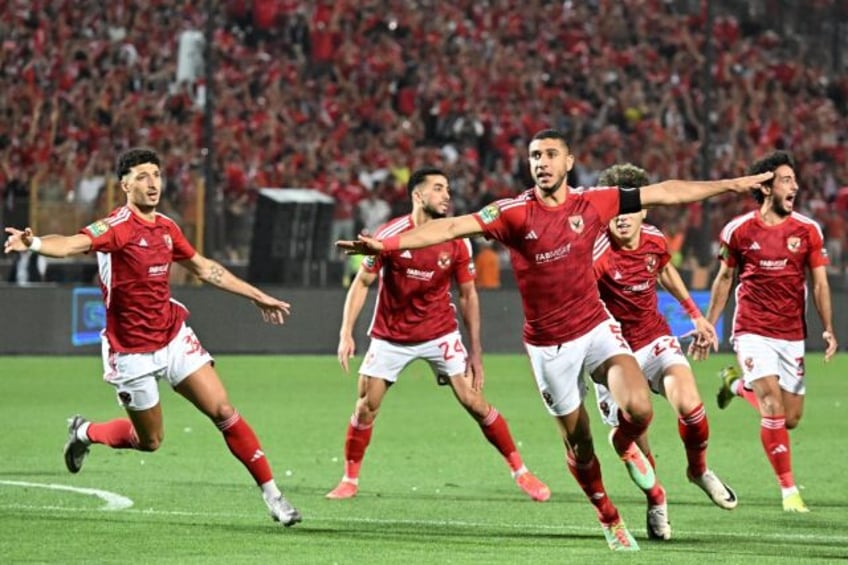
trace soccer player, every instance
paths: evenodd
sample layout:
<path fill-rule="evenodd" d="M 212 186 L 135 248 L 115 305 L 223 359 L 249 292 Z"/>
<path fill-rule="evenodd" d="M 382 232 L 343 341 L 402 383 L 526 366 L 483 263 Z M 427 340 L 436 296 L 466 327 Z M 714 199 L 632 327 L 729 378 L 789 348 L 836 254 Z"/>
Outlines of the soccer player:
<path fill-rule="evenodd" d="M 777 151 L 754 163 L 749 170 L 754 173 L 773 172 L 774 178 L 753 193 L 760 208 L 730 220 L 720 234 L 720 266 L 713 283 L 707 317 L 713 323 L 723 311 L 737 272 L 736 307 L 731 339 L 742 374 L 741 379 L 733 367 L 722 372 L 723 383 L 718 395 L 719 408 L 725 408 L 734 396 L 743 396 L 761 415 L 760 439 L 781 488 L 783 509 L 788 512 L 809 512 L 794 482 L 788 430 L 798 426 L 803 410 L 805 389 L 806 287 L 805 270 L 810 271 L 813 288 L 813 300 L 824 330 L 822 336 L 826 346 L 825 361 L 829 361 L 838 349 L 832 323 L 831 298 L 826 269 L 829 263 L 824 247 L 822 233 L 815 221 L 793 211 L 799 189 L 793 159 L 788 152 Z"/>
<path fill-rule="evenodd" d="M 657 228 L 643 222 L 645 210 L 616 216 L 597 238 L 594 249 L 594 270 L 602 300 L 612 315 L 621 325 L 622 334 L 632 349 L 652 392 L 665 396 L 678 416 L 678 431 L 685 448 L 687 460 L 687 477 L 705 492 L 716 505 L 727 510 L 735 508 L 737 501 L 736 494 L 707 467 L 706 454 L 709 432 L 707 416 L 697 388 L 692 370 L 668 324 L 659 312 L 656 285 L 657 281 L 679 301 L 695 325 L 695 335 L 717 348 L 718 341 L 714 328 L 703 316 L 691 297 L 677 270 L 670 262 L 671 258 L 665 237 Z M 649 538 L 666 540 L 671 538 L 665 491 L 658 481 L 654 487 L 645 491 L 648 501 L 647 526 Z M 612 166 L 601 173 L 598 183 L 609 186 L 641 187 L 650 184 L 646 171 L 630 164 Z M 616 428 L 619 420 L 618 407 L 604 384 L 594 383 L 599 411 L 607 424 Z M 655 468 L 655 462 L 644 434 L 636 443 Z"/>
<path fill-rule="evenodd" d="M 620 422 L 612 438 L 616 451 L 623 456 L 637 451 L 640 484 L 649 489 L 656 481 L 650 464 L 633 442 L 646 431 L 653 414 L 648 386 L 618 324 L 601 303 L 592 269 L 592 252 L 597 234 L 617 215 L 637 212 L 644 206 L 687 203 L 729 191 L 744 192 L 772 177 L 771 173 L 722 181 L 693 182 L 673 180 L 638 188 L 622 187 L 576 190 L 565 185 L 566 175 L 575 162 L 563 133 L 555 130 L 542 130 L 529 143 L 529 162 L 535 186 L 514 198 L 500 200 L 472 214 L 435 220 L 403 233 L 387 234 L 382 240 L 361 235 L 357 241 L 341 241 L 336 244 L 348 252 L 369 254 L 421 248 L 458 238 L 486 235 L 508 246 L 522 301 L 525 319 L 523 338 L 539 391 L 565 442 L 568 468 L 596 510 L 609 547 L 617 551 L 638 551 L 638 546 L 605 491 L 599 462 L 595 455 L 587 411 L 583 403 L 585 391 L 581 381 L 584 368 L 594 380 L 606 384 L 620 409 Z"/>
<path fill-rule="evenodd" d="M 339 339 L 338 359 L 345 372 L 355 351 L 353 332 L 355 323 L 363 307 L 370 285 L 379 277 L 379 292 L 374 316 L 369 332 L 371 343 L 359 370 L 358 396 L 354 412 L 348 425 L 344 449 L 345 464 L 344 475 L 337 487 L 326 495 L 329 499 L 345 499 L 357 495 L 360 469 L 383 398 L 405 367 L 416 359 L 427 360 L 439 383 L 449 385 L 458 401 L 480 426 L 484 436 L 504 457 L 518 486 L 534 500 L 545 501 L 550 497 L 550 489 L 526 468 L 512 438 L 505 419 L 482 395 L 484 376 L 481 357 L 479 301 L 474 282 L 475 274 L 468 240 L 442 242 L 416 251 L 396 251 L 366 258 L 347 293 Z M 412 213 L 393 219 L 376 231 L 376 237 L 381 238 L 403 233 L 437 218 L 445 218 L 450 202 L 450 188 L 446 175 L 438 168 L 422 168 L 413 173 L 408 182 L 408 192 L 412 202 Z M 468 335 L 470 348 L 466 350 L 460 334 L 450 293 L 452 279 L 458 284 L 460 310 Z"/>
<path fill-rule="evenodd" d="M 163 189 L 159 155 L 147 148 L 133 148 L 120 155 L 116 166 L 119 183 L 126 196 L 126 204 L 72 236 L 52 235 L 37 238 L 30 229 L 6 228 L 5 252 L 29 250 L 52 257 L 63 257 L 96 251 L 106 312 L 106 327 L 102 335 L 102 354 L 105 380 L 116 388 L 118 400 L 129 417 L 100 423 L 89 421 L 78 415 L 70 420 L 69 437 L 64 449 L 65 464 L 71 473 L 79 473 L 92 444 L 103 444 L 116 449 L 157 450 L 163 440 L 163 417 L 158 390 L 158 380 L 163 379 L 215 423 L 233 455 L 242 462 L 260 488 L 272 518 L 287 527 L 301 521 L 301 514 L 286 500 L 277 485 L 256 434 L 229 401 L 227 392 L 213 365 L 213 360 L 186 322 L 188 310 L 170 297 L 169 275 L 172 263 L 177 262 L 207 283 L 251 300 L 259 309 L 266 322 L 282 325 L 291 305 L 270 296 L 237 277 L 216 262 L 197 253 L 174 222 L 156 211 Z"/>

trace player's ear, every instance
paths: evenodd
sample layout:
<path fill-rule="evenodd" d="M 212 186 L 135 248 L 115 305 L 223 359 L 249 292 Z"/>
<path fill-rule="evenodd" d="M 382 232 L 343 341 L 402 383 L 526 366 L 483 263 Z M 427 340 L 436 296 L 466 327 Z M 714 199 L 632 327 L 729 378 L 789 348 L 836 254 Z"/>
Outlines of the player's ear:
<path fill-rule="evenodd" d="M 642 220 L 645 220 L 647 216 L 648 210 L 646 209 L 642 209 L 641 212 L 641 216 Z"/>

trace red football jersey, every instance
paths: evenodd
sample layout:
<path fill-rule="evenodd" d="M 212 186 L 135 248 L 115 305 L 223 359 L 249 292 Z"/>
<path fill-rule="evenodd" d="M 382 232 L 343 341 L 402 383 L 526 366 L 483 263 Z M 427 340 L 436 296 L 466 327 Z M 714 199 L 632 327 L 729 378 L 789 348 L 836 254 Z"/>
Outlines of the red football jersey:
<path fill-rule="evenodd" d="M 721 259 L 730 267 L 738 269 L 738 280 L 733 327 L 733 336 L 749 333 L 786 340 L 803 340 L 806 336 L 806 286 L 805 267 L 811 269 L 829 264 L 820 227 L 812 219 L 794 212 L 783 222 L 773 226 L 763 223 L 759 211 L 753 211 L 732 219 L 721 231 Z"/>
<path fill-rule="evenodd" d="M 420 249 L 391 251 L 377 256 L 369 256 L 363 262 L 363 268 L 368 272 L 379 273 L 379 287 L 377 301 L 369 333 L 373 337 L 397 343 L 419 343 L 435 339 L 458 329 L 456 310 L 451 297 L 451 281 L 455 279 L 459 284 L 474 281 L 475 273 L 468 240 L 454 240 Z M 407 215 L 392 220 L 380 227 L 375 234 L 376 238 L 381 239 L 402 233 L 415 227 L 411 217 Z"/>
<path fill-rule="evenodd" d="M 525 320 L 523 338 L 526 343 L 538 346 L 557 345 L 580 337 L 608 318 L 609 314 L 600 299 L 592 268 L 593 247 L 597 235 L 619 211 L 619 190 L 615 188 L 599 188 L 580 190 L 570 188 L 564 204 L 554 207 L 546 207 L 539 202 L 533 188 L 514 198 L 501 200 L 485 207 L 474 215 L 483 233 L 508 247 L 523 305 Z"/>
<path fill-rule="evenodd" d="M 665 237 L 656 227 L 644 223 L 641 228 L 639 245 L 636 250 L 623 249 L 607 229 L 602 232 L 596 242 L 594 256 L 594 269 L 601 297 L 610 312 L 621 324 L 624 337 L 635 352 L 660 337 L 672 334 L 667 322 L 659 312 L 656 288 L 658 272 L 667 264 L 670 258 Z"/>
<path fill-rule="evenodd" d="M 153 352 L 167 345 L 179 330 L 189 313 L 183 305 L 171 299 L 169 277 L 172 262 L 189 259 L 197 253 L 173 221 L 162 214 L 157 214 L 154 222 L 147 222 L 125 206 L 117 209 L 108 217 L 83 228 L 80 232 L 92 238 L 92 250 L 97 252 L 102 293 L 106 309 L 106 335 L 112 351 L 124 353 Z"/>

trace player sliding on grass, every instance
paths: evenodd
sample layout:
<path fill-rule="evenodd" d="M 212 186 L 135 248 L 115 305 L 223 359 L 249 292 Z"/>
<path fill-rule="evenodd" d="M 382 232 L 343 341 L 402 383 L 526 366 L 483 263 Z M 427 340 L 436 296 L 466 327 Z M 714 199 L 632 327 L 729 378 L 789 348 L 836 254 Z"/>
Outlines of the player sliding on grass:
<path fill-rule="evenodd" d="M 441 384 L 449 384 L 455 397 L 480 426 L 485 437 L 504 457 L 518 486 L 536 501 L 546 501 L 550 496 L 550 489 L 526 468 L 512 438 L 505 419 L 485 399 L 482 392 L 484 377 L 481 357 L 479 301 L 474 282 L 475 275 L 468 240 L 441 243 L 416 251 L 397 251 L 365 259 L 347 293 L 338 347 L 338 358 L 345 372 L 355 351 L 353 336 L 354 325 L 363 307 L 370 285 L 379 277 L 379 292 L 374 318 L 368 334 L 373 338 L 359 370 L 358 395 L 354 413 L 348 425 L 344 449 L 345 466 L 343 479 L 326 497 L 332 499 L 345 499 L 357 495 L 360 467 L 371 438 L 374 422 L 385 394 L 408 364 L 418 359 L 427 360 Z M 377 230 L 376 237 L 386 237 L 408 231 L 433 219 L 445 217 L 450 203 L 450 188 L 445 173 L 433 167 L 414 171 L 408 182 L 408 190 L 413 206 L 411 214 L 394 219 Z M 450 294 L 451 280 L 456 280 L 459 288 L 460 310 L 469 338 L 469 351 L 464 348 Z"/>
<path fill-rule="evenodd" d="M 781 488 L 783 510 L 790 512 L 808 512 L 793 478 L 788 430 L 797 427 L 802 416 L 805 392 L 806 282 L 805 271 L 810 270 L 813 287 L 813 300 L 824 329 L 825 361 L 829 361 L 838 349 L 832 323 L 831 298 L 826 268 L 829 263 L 823 243 L 822 232 L 815 221 L 794 211 L 794 201 L 799 190 L 792 156 L 779 150 L 751 165 L 751 172 L 774 172 L 774 178 L 753 194 L 760 204 L 759 209 L 732 219 L 721 231 L 721 264 L 713 283 L 707 318 L 714 322 L 724 310 L 735 275 L 739 272 L 732 341 L 742 373 L 741 379 L 733 366 L 722 372 L 723 383 L 718 395 L 719 408 L 725 408 L 736 394 L 744 398 L 760 413 L 760 440 Z M 701 348 L 699 353 L 705 357 L 708 351 Z"/>
<path fill-rule="evenodd" d="M 176 261 L 207 283 L 252 300 L 267 323 L 282 324 L 291 307 L 287 303 L 273 298 L 230 273 L 219 264 L 196 252 L 173 221 L 156 211 L 163 190 L 159 156 L 151 150 L 135 148 L 120 155 L 116 172 L 127 203 L 102 220 L 93 223 L 74 236 L 51 235 L 37 238 L 31 231 L 8 228 L 4 252 L 29 250 L 52 257 L 63 257 L 96 251 L 106 311 L 106 327 L 102 335 L 104 379 L 116 388 L 118 400 L 129 417 L 96 424 L 76 415 L 70 422 L 69 437 L 64 452 L 66 466 L 71 473 L 79 472 L 92 443 L 150 452 L 159 449 L 164 435 L 162 412 L 157 383 L 162 378 L 215 423 L 233 455 L 243 463 L 260 488 L 272 518 L 287 527 L 301 521 L 301 514 L 291 506 L 276 485 L 269 464 L 253 430 L 230 403 L 226 390 L 213 366 L 212 357 L 206 352 L 191 329 L 185 323 L 189 311 L 170 297 L 169 275 L 172 263 Z"/>
<path fill-rule="evenodd" d="M 729 191 L 746 192 L 772 177 L 771 173 L 735 179 L 706 182 L 668 181 L 639 188 L 618 187 L 583 190 L 570 189 L 564 181 L 575 160 L 562 133 L 545 129 L 534 136 L 529 145 L 529 161 L 535 186 L 516 197 L 496 202 L 473 214 L 434 220 L 402 233 L 389 234 L 383 239 L 362 236 L 356 241 L 343 241 L 336 243 L 348 252 L 373 254 L 428 247 L 454 239 L 484 234 L 508 246 L 523 304 L 525 323 L 523 337 L 538 388 L 549 412 L 555 418 L 565 444 L 568 468 L 596 510 L 609 548 L 619 551 L 638 551 L 638 546 L 605 491 L 583 400 L 586 392 L 581 379 L 584 368 L 597 381 L 607 386 L 620 409 L 620 422 L 612 439 L 615 449 L 623 458 L 637 452 L 640 460 L 633 465 L 643 471 L 639 484 L 648 489 L 656 483 L 652 467 L 633 442 L 645 432 L 653 416 L 648 386 L 617 322 L 609 314 L 600 299 L 592 270 L 592 251 L 598 233 L 617 215 L 638 212 L 644 206 L 688 203 Z"/>
<path fill-rule="evenodd" d="M 688 478 L 705 492 L 717 506 L 730 510 L 737 506 L 736 494 L 706 467 L 706 451 L 709 435 L 708 420 L 691 368 L 668 324 L 659 312 L 656 285 L 657 281 L 681 303 L 694 322 L 697 339 L 701 339 L 703 344 L 717 347 L 718 341 L 714 328 L 701 314 L 688 292 L 678 272 L 670 262 L 670 256 L 664 235 L 657 228 L 643 223 L 645 211 L 616 216 L 596 240 L 594 251 L 594 267 L 601 298 L 613 316 L 621 325 L 623 336 L 631 347 L 652 391 L 667 398 L 678 417 L 678 432 L 686 450 Z M 649 538 L 667 540 L 672 536 L 667 513 L 666 493 L 658 479 L 653 488 L 645 490 L 648 501 L 647 527 Z M 604 185 L 641 187 L 649 184 L 648 175 L 643 169 L 628 164 L 613 166 L 600 174 L 599 182 Z M 614 427 L 619 423 L 618 407 L 605 386 L 594 382 L 599 409 L 605 422 Z M 655 469 L 655 462 L 648 445 L 647 436 L 643 436 L 636 442 Z"/>

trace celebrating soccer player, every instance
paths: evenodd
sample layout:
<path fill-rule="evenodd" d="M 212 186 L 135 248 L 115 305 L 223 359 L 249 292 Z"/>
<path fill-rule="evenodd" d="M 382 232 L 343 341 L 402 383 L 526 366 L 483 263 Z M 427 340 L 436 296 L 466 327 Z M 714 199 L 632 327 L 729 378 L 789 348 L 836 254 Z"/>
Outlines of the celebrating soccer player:
<path fill-rule="evenodd" d="M 352 331 L 366 299 L 369 286 L 379 277 L 380 283 L 375 315 L 369 333 L 372 339 L 359 371 L 358 396 L 354 413 L 348 426 L 344 449 L 345 464 L 344 475 L 337 487 L 326 495 L 329 499 L 345 499 L 357 495 L 360 468 L 371 437 L 374 422 L 385 394 L 405 367 L 416 359 L 423 359 L 429 363 L 440 383 L 449 385 L 458 401 L 480 426 L 485 437 L 504 457 L 518 486 L 535 500 L 544 501 L 550 497 L 550 489 L 526 468 L 512 438 L 505 419 L 485 399 L 482 392 L 484 376 L 481 358 L 479 301 L 474 282 L 475 274 L 468 240 L 442 242 L 416 251 L 396 251 L 366 258 L 348 292 L 345 304 L 338 348 L 338 359 L 346 372 L 355 348 Z M 435 218 L 444 218 L 450 203 L 450 187 L 445 174 L 437 168 L 423 168 L 414 172 L 408 182 L 408 190 L 413 206 L 412 213 L 390 221 L 376 231 L 376 238 L 388 237 L 406 232 Z M 468 334 L 470 347 L 466 350 L 460 334 L 450 293 L 451 281 L 456 279 L 459 289 L 461 314 Z"/>
<path fill-rule="evenodd" d="M 568 467 L 596 511 L 608 544 L 615 551 L 638 551 L 638 546 L 605 491 L 599 461 L 595 455 L 587 411 L 583 404 L 585 389 L 581 381 L 584 367 L 595 381 L 607 386 L 620 410 L 620 422 L 611 441 L 620 456 L 635 448 L 641 456 L 640 484 L 650 489 L 656 481 L 652 468 L 633 442 L 646 431 L 653 416 L 648 385 L 618 325 L 601 302 L 592 270 L 592 252 L 597 235 L 617 215 L 638 212 L 642 207 L 692 202 L 729 191 L 746 192 L 773 176 L 769 173 L 727 180 L 696 182 L 672 180 L 639 188 L 623 187 L 577 190 L 568 187 L 565 180 L 575 161 L 563 134 L 555 130 L 542 130 L 529 143 L 529 161 L 535 186 L 518 196 L 493 203 L 474 214 L 434 220 L 402 233 L 388 234 L 383 240 L 364 236 L 355 241 L 343 241 L 336 243 L 348 252 L 369 254 L 427 247 L 458 238 L 485 235 L 508 246 L 523 305 L 525 320 L 523 337 L 537 385 L 549 413 L 554 417 L 565 443 Z"/>
<path fill-rule="evenodd" d="M 677 270 L 670 262 L 671 258 L 665 237 L 656 227 L 643 223 L 645 211 L 616 216 L 596 240 L 594 251 L 594 267 L 601 298 L 615 319 L 621 324 L 623 336 L 631 347 L 652 391 L 667 398 L 678 416 L 678 430 L 686 452 L 688 478 L 705 492 L 715 504 L 724 509 L 734 509 L 737 503 L 736 494 L 707 467 L 706 452 L 709 435 L 708 419 L 696 385 L 694 375 L 677 338 L 673 335 L 667 322 L 658 311 L 657 281 L 681 303 L 695 325 L 695 336 L 705 344 L 717 347 L 718 342 L 713 325 L 705 319 L 689 294 Z M 645 491 L 648 501 L 647 524 L 649 538 L 666 540 L 671 538 L 665 491 L 658 482 L 654 487 Z M 640 187 L 649 184 L 647 172 L 635 166 L 627 164 L 612 167 L 602 172 L 598 181 L 603 185 Z M 618 425 L 618 408 L 606 387 L 594 382 L 599 409 L 605 422 L 614 427 Z M 646 435 L 636 442 L 655 468 L 655 461 L 650 451 Z"/>
<path fill-rule="evenodd" d="M 229 272 L 218 263 L 198 254 L 172 220 L 156 211 L 164 188 L 159 157 L 152 149 L 133 148 L 119 156 L 116 173 L 127 202 L 104 219 L 87 226 L 75 235 L 34 236 L 31 230 L 6 229 L 5 252 L 29 250 L 52 257 L 63 257 L 96 251 L 103 295 L 106 308 L 106 327 L 102 335 L 103 378 L 115 387 L 119 401 L 130 419 L 117 419 L 101 423 L 91 422 L 78 415 L 70 420 L 69 437 L 64 450 L 66 467 L 72 474 L 80 471 L 91 444 L 103 444 L 115 449 L 158 450 L 165 434 L 157 381 L 164 380 L 214 422 L 234 456 L 241 461 L 259 486 L 272 518 L 287 527 L 301 521 L 301 515 L 285 498 L 276 484 L 269 464 L 254 431 L 229 402 L 227 392 L 214 367 L 212 358 L 186 323 L 188 310 L 170 297 L 169 278 L 172 262 L 178 262 L 204 282 L 252 300 L 267 323 L 282 324 L 291 306 L 268 295 Z"/>
<path fill-rule="evenodd" d="M 815 221 L 793 210 L 799 188 L 795 173 L 795 164 L 789 152 L 777 151 L 754 163 L 750 169 L 752 173 L 773 172 L 774 178 L 754 193 L 760 208 L 730 220 L 720 233 L 721 264 L 713 283 L 707 318 L 714 323 L 724 310 L 736 273 L 738 277 L 732 341 L 742 373 L 741 378 L 733 366 L 722 371 L 722 385 L 718 395 L 719 408 L 725 408 L 734 396 L 741 396 L 757 410 L 761 416 L 760 439 L 781 488 L 783 510 L 790 512 L 809 512 L 794 481 L 788 430 L 799 425 L 803 409 L 805 391 L 806 285 L 805 271 L 810 270 L 813 287 L 813 301 L 822 323 L 826 362 L 837 352 L 837 342 L 832 323 L 831 298 L 826 269 L 829 263 L 823 243 L 822 232 Z"/>

